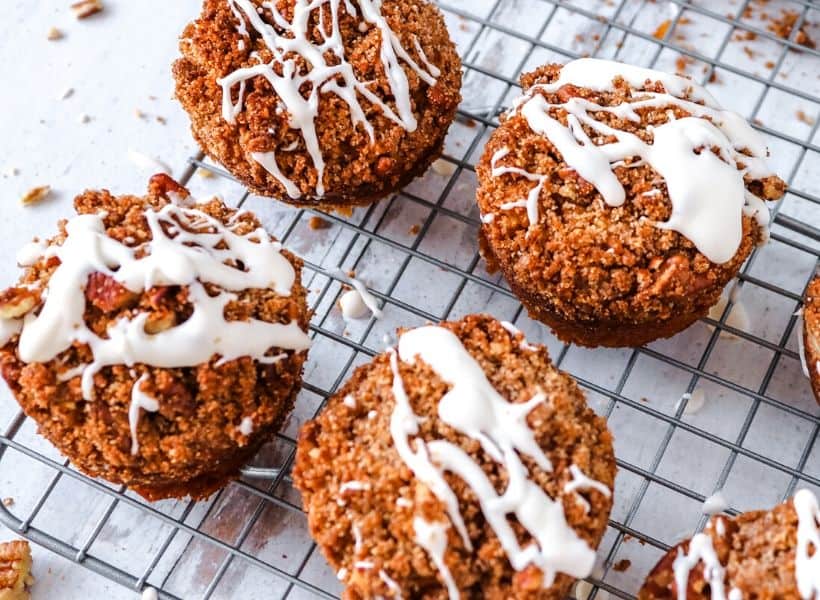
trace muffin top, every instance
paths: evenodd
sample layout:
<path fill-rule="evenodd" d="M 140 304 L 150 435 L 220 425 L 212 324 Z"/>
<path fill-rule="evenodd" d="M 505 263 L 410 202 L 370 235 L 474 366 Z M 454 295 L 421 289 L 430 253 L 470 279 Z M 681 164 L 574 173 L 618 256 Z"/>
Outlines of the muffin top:
<path fill-rule="evenodd" d="M 488 144 L 478 169 L 481 186 L 478 195 L 485 237 L 499 265 L 527 291 L 548 298 L 564 318 L 624 319 L 651 312 L 668 315 L 675 304 L 686 304 L 698 292 L 722 288 L 756 244 L 766 239 L 769 213 L 763 201 L 782 197 L 786 185 L 767 168 L 765 141 L 739 115 L 722 109 L 706 90 L 686 78 L 600 59 L 580 59 L 564 65 L 549 65 L 521 77 L 525 93 L 505 116 Z"/>
<path fill-rule="evenodd" d="M 377 595 L 413 597 L 562 598 L 576 578 L 588 576 L 595 560 L 595 550 L 607 525 L 615 473 L 612 439 L 604 421 L 588 409 L 582 392 L 571 378 L 554 368 L 543 346 L 532 346 L 513 328 L 481 314 L 460 321 L 401 332 L 398 347 L 359 369 L 316 420 L 303 428 L 293 479 L 303 495 L 312 534 L 354 598 Z"/>
<path fill-rule="evenodd" d="M 374 194 L 388 181 L 401 179 L 408 168 L 439 144 L 460 100 L 461 65 L 438 8 L 424 0 L 322 0 L 318 2 L 243 0 L 205 0 L 201 17 L 185 29 L 181 43 L 183 58 L 174 65 L 180 99 L 192 115 L 195 131 L 205 147 L 256 189 L 276 188 L 283 199 L 331 202 L 349 196 Z"/>
<path fill-rule="evenodd" d="M 74 417 L 56 418 L 58 411 L 77 409 L 75 428 L 101 426 L 115 448 L 130 437 L 130 453 L 136 457 L 141 451 L 137 430 L 140 409 L 158 414 L 150 439 L 187 434 L 213 424 L 214 430 L 240 441 L 243 437 L 230 421 L 246 399 L 254 410 L 256 384 L 267 387 L 280 369 L 301 371 L 302 353 L 309 345 L 305 292 L 299 281 L 300 263 L 267 234 L 253 215 L 230 209 L 217 199 L 198 204 L 190 199 L 187 191 L 165 175 L 152 178 L 147 196 L 113 196 L 107 192 L 88 191 L 75 199 L 76 216 L 60 223 L 59 235 L 45 242 L 34 242 L 21 250 L 17 261 L 27 269 L 17 285 L 0 294 L 0 353 L 5 377 L 28 412 L 53 411 L 52 420 L 65 421 L 70 430 Z M 89 408 L 97 398 L 107 414 L 98 424 Z M 277 416 L 261 411 L 256 426 L 262 428 Z M 104 436 L 87 430 L 87 438 L 105 444 Z M 142 454 L 170 450 L 153 445 Z M 235 391 L 222 390 L 218 377 Z M 286 396 L 294 384 L 286 381 Z"/>
<path fill-rule="evenodd" d="M 816 276 L 807 289 L 803 315 L 804 321 L 804 348 L 805 370 L 812 383 L 815 395 L 820 404 L 820 276 Z"/>
<path fill-rule="evenodd" d="M 639 600 L 678 598 L 725 600 L 751 600 L 758 599 L 811 600 L 820 597 L 820 512 L 816 496 L 808 490 L 801 490 L 790 500 L 770 510 L 745 513 L 735 518 L 713 516 L 704 532 L 670 550 L 651 573 L 639 594 Z M 685 594 L 680 591 L 686 585 Z"/>

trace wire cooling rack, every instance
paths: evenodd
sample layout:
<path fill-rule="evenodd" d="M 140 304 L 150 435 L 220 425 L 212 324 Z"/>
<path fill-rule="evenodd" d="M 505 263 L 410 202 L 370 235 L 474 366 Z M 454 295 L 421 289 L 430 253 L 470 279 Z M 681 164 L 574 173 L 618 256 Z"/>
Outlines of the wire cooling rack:
<path fill-rule="evenodd" d="M 818 9 L 813 2 L 661 1 L 440 0 L 465 64 L 464 105 L 449 137 L 445 159 L 398 196 L 346 218 L 322 214 L 328 228 L 312 230 L 310 211 L 292 209 L 248 194 L 217 167 L 191 158 L 183 182 L 220 187 L 229 202 L 256 212 L 272 232 L 306 260 L 305 280 L 315 314 L 311 327 L 314 343 L 295 413 L 286 429 L 262 451 L 244 477 L 207 501 L 147 503 L 129 491 L 81 475 L 35 432 L 35 426 L 19 412 L 0 436 L 0 478 L 16 481 L 14 503 L 0 507 L 0 521 L 30 540 L 134 590 L 155 587 L 163 598 L 335 598 L 342 588 L 308 537 L 306 520 L 289 477 L 298 426 L 314 415 L 354 368 L 385 348 L 394 329 L 484 311 L 516 323 L 533 340 L 547 345 L 555 362 L 580 380 L 594 409 L 607 418 L 616 438 L 619 471 L 613 512 L 593 577 L 575 591 L 579 600 L 610 595 L 632 599 L 649 569 L 668 547 L 703 526 L 702 502 L 721 489 L 733 512 L 774 505 L 800 486 L 820 487 L 820 415 L 800 366 L 798 343 L 800 299 L 820 257 L 820 151 L 818 132 L 820 53 L 800 44 L 802 31 L 817 40 Z M 563 345 L 528 318 L 501 279 L 488 275 L 476 251 L 475 163 L 502 110 L 518 92 L 517 75 L 537 65 L 591 54 L 671 71 L 683 70 L 706 84 L 723 103 L 749 117 L 769 139 L 775 168 L 790 182 L 791 190 L 776 212 L 771 243 L 751 256 L 727 300 L 707 319 L 674 338 L 637 349 L 591 351 Z M 356 271 L 385 305 L 385 318 L 345 325 L 336 304 L 343 287 L 335 268 Z M 787 40 L 768 29 L 785 9 L 797 18 Z M 205 166 L 220 179 L 200 181 L 194 171 Z"/>

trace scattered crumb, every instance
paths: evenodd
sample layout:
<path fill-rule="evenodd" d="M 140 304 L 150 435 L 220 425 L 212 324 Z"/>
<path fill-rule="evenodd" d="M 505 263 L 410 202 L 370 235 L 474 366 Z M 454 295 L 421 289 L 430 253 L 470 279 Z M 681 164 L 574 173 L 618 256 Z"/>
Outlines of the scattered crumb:
<path fill-rule="evenodd" d="M 447 177 L 451 176 L 455 173 L 456 169 L 456 165 L 450 162 L 443 159 L 438 159 L 433 163 L 432 167 L 433 171 L 439 175 Z"/>
<path fill-rule="evenodd" d="M 11 497 L 7 497 L 2 500 L 2 504 L 6 507 L 10 507 L 14 505 L 15 503 L 15 499 Z"/>
<path fill-rule="evenodd" d="M 653 34 L 653 37 L 660 40 L 664 39 L 666 36 L 671 24 L 671 20 L 667 19 L 659 25 Z"/>
<path fill-rule="evenodd" d="M 62 31 L 56 27 L 51 27 L 47 34 L 47 39 L 50 41 L 56 41 L 61 39 L 65 36 Z"/>
<path fill-rule="evenodd" d="M 418 224 L 416 224 L 411 227 L 408 234 L 415 236 L 420 232 L 421 228 L 422 227 Z"/>
<path fill-rule="evenodd" d="M 324 218 L 317 216 L 311 216 L 308 223 L 311 230 L 321 230 L 328 229 L 332 227 L 332 223 Z"/>
<path fill-rule="evenodd" d="M 753 49 L 748 46 L 744 46 L 742 51 L 746 54 L 749 59 L 753 59 L 756 55 L 756 53 Z"/>
<path fill-rule="evenodd" d="M 32 188 L 21 197 L 21 203 L 25 206 L 32 206 L 46 199 L 49 195 L 51 191 L 51 187 L 47 185 Z"/>
<path fill-rule="evenodd" d="M 65 100 L 72 96 L 74 93 L 74 88 L 69 87 L 64 89 L 58 97 L 59 100 Z"/>
<path fill-rule="evenodd" d="M 775 66 L 775 62 L 773 61 L 768 61 L 763 65 L 768 69 L 773 69 Z"/>
<path fill-rule="evenodd" d="M 167 119 L 164 117 L 160 116 L 156 116 L 155 118 L 157 122 L 163 125 L 164 125 L 167 123 Z"/>
<path fill-rule="evenodd" d="M 82 124 L 85 124 L 90 122 L 91 121 L 91 117 L 89 115 L 85 114 L 81 114 L 78 118 L 78 122 Z"/>
<path fill-rule="evenodd" d="M 801 109 L 796 111 L 796 116 L 799 121 L 807 125 L 812 126 L 815 124 L 815 119 L 809 115 Z"/>
<path fill-rule="evenodd" d="M 676 70 L 677 74 L 685 74 L 688 66 L 695 61 L 690 57 L 685 55 L 681 55 L 675 60 Z"/>
<path fill-rule="evenodd" d="M 139 109 L 135 109 L 135 116 L 139 119 L 144 119 L 146 116 L 146 114 L 142 111 Z"/>
<path fill-rule="evenodd" d="M 89 17 L 102 11 L 104 7 L 101 0 L 81 0 L 72 4 L 71 7 L 77 19 L 84 19 Z"/>
<path fill-rule="evenodd" d="M 613 566 L 613 570 L 617 572 L 624 572 L 631 567 L 631 561 L 628 559 L 623 559 L 619 561 Z"/>
<path fill-rule="evenodd" d="M 4 177 L 15 177 L 20 174 L 20 170 L 16 167 L 8 167 L 3 170 L 3 173 L 2 173 Z"/>
<path fill-rule="evenodd" d="M 773 18 L 767 29 L 782 39 L 791 39 L 793 29 L 797 22 L 800 16 L 797 11 L 784 9 L 781 13 L 780 17 Z M 805 20 L 794 37 L 794 41 L 798 44 L 812 49 L 816 49 L 816 42 L 807 34 L 806 27 L 811 24 Z"/>
<path fill-rule="evenodd" d="M 205 179 L 210 179 L 215 177 L 215 174 L 210 170 L 204 167 L 199 167 L 196 172 L 197 175 Z"/>

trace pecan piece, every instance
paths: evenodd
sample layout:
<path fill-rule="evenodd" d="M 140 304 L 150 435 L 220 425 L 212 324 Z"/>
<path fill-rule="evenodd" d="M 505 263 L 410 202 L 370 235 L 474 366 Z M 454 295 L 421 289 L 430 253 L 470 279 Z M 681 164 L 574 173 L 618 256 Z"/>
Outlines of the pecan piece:
<path fill-rule="evenodd" d="M 84 19 L 102 11 L 104 7 L 101 0 L 81 0 L 72 4 L 71 7 L 77 19 Z"/>
<path fill-rule="evenodd" d="M 40 297 L 38 293 L 23 287 L 13 287 L 6 290 L 0 294 L 0 318 L 5 319 L 15 319 L 23 317 L 33 309 L 40 302 Z"/>
<path fill-rule="evenodd" d="M 113 312 L 127 306 L 132 303 L 138 298 L 138 294 L 132 292 L 108 275 L 99 272 L 95 272 L 90 275 L 87 282 L 85 293 L 87 300 L 94 306 L 105 313 Z"/>
<path fill-rule="evenodd" d="M 0 544 L 0 596 L 9 600 L 26 600 L 30 599 L 29 588 L 35 582 L 31 573 L 32 561 L 30 546 L 26 541 L 17 540 Z"/>

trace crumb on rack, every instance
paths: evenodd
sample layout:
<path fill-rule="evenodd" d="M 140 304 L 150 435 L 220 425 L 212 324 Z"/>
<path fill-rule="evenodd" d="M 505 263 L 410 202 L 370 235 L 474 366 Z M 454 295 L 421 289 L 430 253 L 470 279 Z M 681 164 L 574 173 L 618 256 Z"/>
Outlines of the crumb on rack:
<path fill-rule="evenodd" d="M 73 96 L 75 90 L 71 87 L 67 87 L 62 91 L 58 97 L 59 100 L 65 100 Z"/>
<path fill-rule="evenodd" d="M 199 167 L 196 172 L 197 175 L 205 179 L 210 179 L 215 177 L 215 174 L 210 170 L 204 167 Z"/>
<path fill-rule="evenodd" d="M 76 18 L 81 20 L 103 11 L 104 7 L 101 0 L 81 0 L 72 4 L 71 8 Z"/>
<path fill-rule="evenodd" d="M 321 217 L 317 216 L 311 216 L 308 223 L 311 230 L 321 230 L 328 229 L 333 226 L 331 222 Z"/>
<path fill-rule="evenodd" d="M 622 559 L 613 565 L 613 570 L 617 572 L 624 572 L 631 567 L 631 561 L 628 559 Z"/>
<path fill-rule="evenodd" d="M 56 41 L 61 39 L 65 36 L 62 31 L 56 27 L 51 27 L 47 34 L 47 41 Z"/>
<path fill-rule="evenodd" d="M 409 234 L 414 236 L 419 234 L 421 227 L 419 224 L 415 224 L 409 229 Z"/>
<path fill-rule="evenodd" d="M 15 499 L 11 497 L 7 497 L 2 500 L 2 502 L 3 506 L 8 507 L 12 507 L 15 503 Z"/>
<path fill-rule="evenodd" d="M 43 201 L 51 194 L 51 187 L 48 185 L 33 187 L 25 193 L 21 198 L 21 203 L 25 206 L 31 206 Z"/>
<path fill-rule="evenodd" d="M 136 109 L 135 110 L 135 115 L 137 118 L 142 120 L 143 119 L 147 116 L 146 115 L 143 111 L 138 108 Z"/>
<path fill-rule="evenodd" d="M 164 117 L 158 115 L 158 116 L 155 117 L 156 121 L 161 124 L 164 125 L 167 123 L 167 119 Z"/>
<path fill-rule="evenodd" d="M 767 28 L 770 31 L 782 39 L 791 39 L 794 27 L 799 19 L 800 15 L 796 10 L 783 9 L 779 17 L 773 18 Z M 816 49 L 816 43 L 809 35 L 806 28 L 812 24 L 805 20 L 800 26 L 794 37 L 794 42 L 802 46 L 813 49 Z"/>
<path fill-rule="evenodd" d="M 78 116 L 78 122 L 82 124 L 85 124 L 90 122 L 91 121 L 91 117 L 87 114 L 83 113 Z"/>
<path fill-rule="evenodd" d="M 812 126 L 815 124 L 816 120 L 811 116 L 801 109 L 796 111 L 796 118 L 801 122 L 807 125 Z"/>
<path fill-rule="evenodd" d="M 654 38 L 661 40 L 665 38 L 667 34 L 671 24 L 671 20 L 667 19 L 660 24 L 657 28 L 653 34 Z"/>

